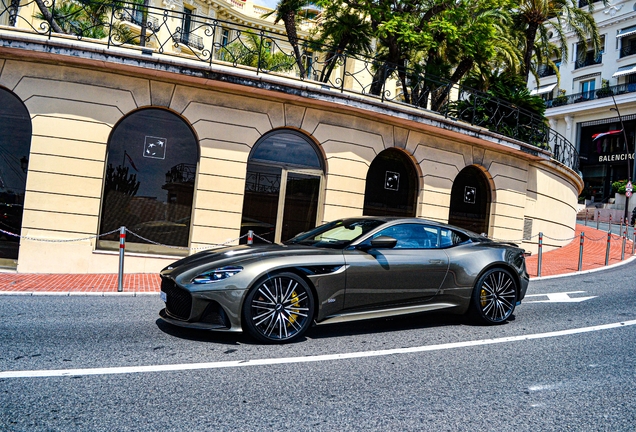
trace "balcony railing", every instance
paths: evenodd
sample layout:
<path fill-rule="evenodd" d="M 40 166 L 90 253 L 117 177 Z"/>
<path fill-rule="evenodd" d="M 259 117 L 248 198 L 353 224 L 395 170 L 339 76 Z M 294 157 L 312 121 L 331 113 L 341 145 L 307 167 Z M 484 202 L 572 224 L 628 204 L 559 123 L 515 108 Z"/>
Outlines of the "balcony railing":
<path fill-rule="evenodd" d="M 623 41 L 623 45 L 627 45 L 621 48 L 620 53 L 620 58 L 626 57 L 627 56 L 636 54 L 636 43 L 632 43 L 626 44 L 624 43 L 628 41 Z"/>
<path fill-rule="evenodd" d="M 547 126 L 546 119 L 493 96 L 408 67 L 388 63 L 380 59 L 358 53 L 342 51 L 335 53 L 313 41 L 299 40 L 302 55 L 310 54 L 313 58 L 310 77 L 300 76 L 298 64 L 286 36 L 260 29 L 188 13 L 189 32 L 183 32 L 184 12 L 118 1 L 110 4 L 100 0 L 100 10 L 106 10 L 102 21 L 91 20 L 79 26 L 75 24 L 90 12 L 87 8 L 91 0 L 82 0 L 66 16 L 59 7 L 52 16 L 66 35 L 73 35 L 84 41 L 99 40 L 100 47 L 136 47 L 148 40 L 153 40 L 153 48 L 146 47 L 145 52 L 179 56 L 185 54 L 173 48 L 179 43 L 195 48 L 189 55 L 204 65 L 217 64 L 252 69 L 257 74 L 277 74 L 291 79 L 310 80 L 331 91 L 361 94 L 374 99 L 379 103 L 392 102 L 438 113 L 447 118 L 461 121 L 525 143 L 521 150 L 538 155 L 541 150 L 553 150 L 553 157 L 573 170 L 578 170 L 578 155 L 574 147 L 562 136 Z M 0 17 L 8 16 L 20 21 L 19 26 L 51 39 L 56 36 L 53 23 L 37 19 L 30 12 L 36 0 L 22 0 L 19 10 L 26 13 L 16 15 L 17 9 L 14 2 L 0 3 Z M 144 38 L 130 31 L 122 31 L 121 23 L 133 20 L 141 23 L 140 15 L 130 11 L 145 11 L 147 24 Z M 48 7 L 55 6 L 55 0 L 43 0 Z"/>
<path fill-rule="evenodd" d="M 624 84 L 602 88 L 590 91 L 575 94 L 558 96 L 553 99 L 546 102 L 546 107 L 551 108 L 599 99 L 616 95 L 636 92 L 636 83 Z"/>
<path fill-rule="evenodd" d="M 543 65 L 545 66 L 540 66 L 537 71 L 538 76 L 542 78 L 556 75 L 556 71 L 550 66 L 547 66 Z"/>
<path fill-rule="evenodd" d="M 588 52 L 586 56 L 576 61 L 575 65 L 575 69 L 577 69 L 589 66 L 600 64 L 602 63 L 602 56 L 603 55 L 599 54 L 595 57 L 592 52 Z"/>

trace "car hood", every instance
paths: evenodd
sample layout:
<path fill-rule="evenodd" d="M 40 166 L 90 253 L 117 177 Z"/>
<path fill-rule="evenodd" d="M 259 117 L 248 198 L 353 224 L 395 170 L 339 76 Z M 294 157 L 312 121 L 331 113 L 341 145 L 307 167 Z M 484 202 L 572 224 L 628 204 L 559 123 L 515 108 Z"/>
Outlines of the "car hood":
<path fill-rule="evenodd" d="M 204 251 L 192 255 L 177 261 L 168 266 L 161 271 L 161 275 L 169 275 L 173 278 L 194 269 L 221 267 L 231 265 L 244 265 L 251 261 L 262 260 L 270 258 L 277 258 L 283 256 L 290 256 L 321 254 L 336 254 L 341 255 L 342 251 L 338 250 L 298 245 L 288 245 L 272 244 L 270 245 L 242 245 Z"/>

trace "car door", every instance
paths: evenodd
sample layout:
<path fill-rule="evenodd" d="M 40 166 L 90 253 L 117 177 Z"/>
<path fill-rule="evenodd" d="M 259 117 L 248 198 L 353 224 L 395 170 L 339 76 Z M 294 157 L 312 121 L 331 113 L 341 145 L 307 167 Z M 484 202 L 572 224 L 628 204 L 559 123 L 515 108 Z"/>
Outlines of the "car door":
<path fill-rule="evenodd" d="M 449 257 L 441 247 L 441 239 L 439 227 L 418 223 L 400 223 L 379 231 L 356 247 L 343 252 L 348 267 L 346 274 L 345 309 L 372 308 L 378 306 L 387 306 L 412 303 L 420 303 L 430 299 L 437 293 L 445 278 L 449 267 Z M 388 236 L 398 240 L 394 248 L 369 248 L 372 239 L 381 236 Z"/>

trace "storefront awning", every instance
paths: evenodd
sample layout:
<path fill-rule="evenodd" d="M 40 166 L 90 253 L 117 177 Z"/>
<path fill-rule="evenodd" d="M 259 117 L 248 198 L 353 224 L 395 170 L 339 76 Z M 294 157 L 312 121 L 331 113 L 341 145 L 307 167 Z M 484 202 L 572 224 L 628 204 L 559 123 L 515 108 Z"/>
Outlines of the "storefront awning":
<path fill-rule="evenodd" d="M 636 26 L 633 26 L 620 30 L 616 37 L 619 38 L 621 38 L 635 34 L 636 34 Z"/>
<path fill-rule="evenodd" d="M 632 74 L 636 73 L 636 64 L 632 64 L 632 65 L 625 66 L 618 68 L 618 70 L 611 76 L 614 78 L 618 77 Z"/>
<path fill-rule="evenodd" d="M 551 91 L 556 87 L 556 83 L 552 84 L 550 84 L 542 86 L 536 88 L 529 93 L 532 95 L 538 95 L 550 92 Z"/>

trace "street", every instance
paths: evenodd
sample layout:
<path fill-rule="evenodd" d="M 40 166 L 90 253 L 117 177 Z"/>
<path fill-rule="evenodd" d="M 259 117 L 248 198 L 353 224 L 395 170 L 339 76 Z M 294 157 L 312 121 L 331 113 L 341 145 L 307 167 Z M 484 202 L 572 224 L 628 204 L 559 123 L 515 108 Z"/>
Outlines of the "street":
<path fill-rule="evenodd" d="M 157 320 L 162 304 L 158 295 L 137 297 L 45 296 L 0 296 L 0 430 L 16 431 L 163 430 L 372 430 L 501 431 L 592 430 L 633 431 L 636 420 L 636 355 L 636 288 L 633 263 L 601 272 L 531 282 L 525 302 L 515 310 L 515 320 L 501 326 L 472 326 L 462 317 L 439 313 L 391 319 L 314 327 L 303 341 L 288 345 L 259 345 L 243 334 L 221 334 L 175 328 Z"/>

